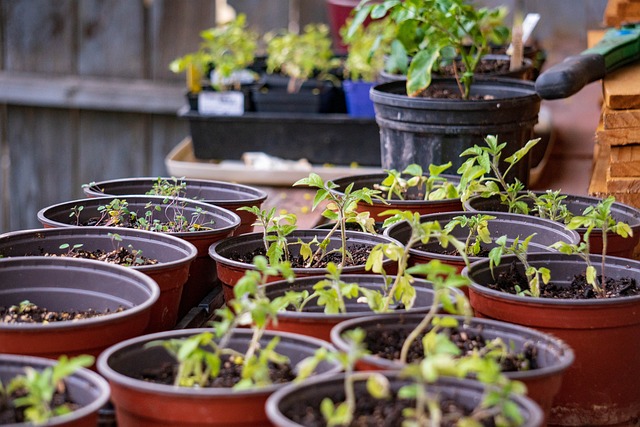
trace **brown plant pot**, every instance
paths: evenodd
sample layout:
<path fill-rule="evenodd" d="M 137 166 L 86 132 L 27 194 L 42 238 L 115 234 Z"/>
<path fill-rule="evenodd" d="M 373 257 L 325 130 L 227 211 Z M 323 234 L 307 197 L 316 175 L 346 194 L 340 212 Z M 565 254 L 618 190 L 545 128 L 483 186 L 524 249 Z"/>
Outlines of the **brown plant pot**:
<path fill-rule="evenodd" d="M 82 244 L 82 249 L 89 251 L 102 250 L 107 252 L 113 250 L 116 245 L 126 248 L 130 246 L 134 249 L 142 251 L 142 255 L 158 261 L 156 265 L 131 266 L 130 268 L 145 274 L 155 281 L 160 289 L 160 296 L 152 308 L 147 333 L 156 332 L 171 329 L 176 325 L 178 318 L 178 311 L 184 284 L 188 278 L 190 266 L 197 253 L 196 247 L 184 240 L 165 234 L 146 231 L 122 228 L 115 230 L 111 227 L 64 227 L 44 229 L 16 231 L 0 235 L 0 257 L 37 256 L 45 253 L 54 254 L 64 254 L 68 249 L 59 249 L 62 244 Z M 109 234 L 116 232 L 122 238 L 122 242 L 115 242 Z"/>
<path fill-rule="evenodd" d="M 147 335 L 113 345 L 99 356 L 97 363 L 98 371 L 108 380 L 112 390 L 111 397 L 115 407 L 118 427 L 185 426 L 213 426 L 228 427 L 268 425 L 264 409 L 265 401 L 270 394 L 283 387 L 282 383 L 253 390 L 235 390 L 227 388 L 192 388 L 158 384 L 137 379 L 142 370 L 160 366 L 174 360 L 163 347 L 144 347 L 151 341 L 162 339 L 189 337 L 207 329 L 188 329 Z M 296 364 L 322 347 L 329 349 L 330 345 L 323 341 L 294 334 L 267 331 L 261 340 L 263 347 L 275 336 L 281 337 L 276 351 L 289 357 L 292 364 Z M 248 329 L 237 329 L 229 342 L 229 347 L 241 352 L 245 352 L 253 331 Z M 318 375 L 338 372 L 339 366 L 324 361 L 317 369 Z"/>
<path fill-rule="evenodd" d="M 625 238 L 612 232 L 607 233 L 607 255 L 629 258 L 633 258 L 634 249 L 640 240 L 640 209 L 618 202 L 613 202 L 611 209 L 612 215 L 615 220 L 627 223 L 631 228 L 633 232 L 633 236 Z M 501 204 L 497 197 L 484 198 L 477 196 L 465 201 L 464 206 L 466 210 L 477 211 L 507 211 L 507 206 Z M 586 208 L 590 206 L 594 206 L 602 200 L 601 198 L 589 196 L 567 195 L 565 202 L 569 211 L 575 215 L 581 215 Z M 589 241 L 590 247 L 590 252 L 596 254 L 601 254 L 603 246 L 602 231 L 595 229 L 591 233 Z M 586 228 L 578 228 L 576 231 L 582 236 L 586 232 Z M 534 192 L 538 195 L 545 194 L 542 192 Z"/>
<path fill-rule="evenodd" d="M 109 386 L 105 379 L 90 370 L 82 368 L 64 380 L 70 399 L 81 407 L 68 414 L 58 416 L 51 418 L 43 425 L 47 426 L 70 427 L 95 427 L 98 422 L 98 412 L 108 401 L 110 393 Z M 30 367 L 39 372 L 57 362 L 46 358 L 16 355 L 8 355 L 2 354 L 0 358 L 0 383 L 7 385 L 11 379 L 19 375 L 24 375 L 24 367 Z M 31 426 L 31 423 L 21 423 L 19 424 L 12 424 L 9 426 Z"/>
<path fill-rule="evenodd" d="M 524 348 L 525 342 L 533 342 L 537 349 L 539 367 L 528 371 L 504 372 L 509 379 L 523 382 L 527 387 L 527 396 L 539 405 L 548 418 L 554 397 L 560 389 L 564 373 L 574 360 L 574 353 L 567 344 L 551 335 L 542 333 L 538 331 L 509 323 L 477 318 L 471 318 L 469 324 L 471 328 L 480 329 L 484 338 L 488 340 L 500 338 L 509 346 L 513 345 L 514 351 L 519 351 Z M 410 331 L 417 327 L 423 316 L 412 314 L 398 314 L 384 317 L 374 316 L 363 317 L 343 322 L 336 326 L 331 332 L 331 342 L 339 351 L 347 351 L 348 343 L 342 338 L 342 334 L 348 330 L 359 328 L 369 331 L 374 330 L 389 330 L 396 331 L 400 329 Z M 373 355 L 366 355 L 357 363 L 356 368 L 360 370 L 384 370 L 401 369 L 404 365 L 398 360 L 391 360 Z M 462 326 L 465 319 L 459 316 L 451 316 L 457 318 Z"/>
<path fill-rule="evenodd" d="M 159 297 L 159 288 L 151 278 L 135 270 L 94 260 L 32 256 L 0 259 L 0 306 L 12 306 L 26 300 L 51 310 L 115 310 L 122 305 L 125 311 L 82 320 L 45 323 L 0 323 L 0 353 L 18 354 L 58 359 L 62 355 L 74 356 L 82 354 L 97 356 L 106 348 L 115 343 L 143 334 L 148 325 L 151 309 Z"/>
<path fill-rule="evenodd" d="M 295 384 L 289 385 L 276 392 L 267 400 L 266 409 L 269 419 L 276 427 L 301 427 L 302 425 L 291 420 L 287 415 L 289 409 L 303 402 L 312 407 L 318 408 L 322 399 L 329 396 L 333 399 L 344 400 L 344 374 L 338 374 L 328 377 L 314 379 Z M 473 408 L 479 404 L 485 392 L 485 387 L 482 383 L 472 380 L 449 377 L 442 377 L 436 383 L 428 385 L 428 389 L 438 395 L 450 398 L 468 408 Z M 521 427 L 535 427 L 543 425 L 543 415 L 539 407 L 530 399 L 519 395 L 513 399 L 524 419 Z M 383 374 L 389 379 L 391 390 L 395 392 L 404 385 L 410 384 L 409 380 L 403 379 L 398 371 L 388 371 Z M 356 396 L 368 393 L 363 380 L 355 383 Z"/>
<path fill-rule="evenodd" d="M 250 253 L 259 248 L 264 248 L 262 232 L 257 233 L 251 233 L 222 240 L 212 245 L 209 250 L 209 254 L 216 263 L 218 277 L 222 283 L 224 294 L 226 302 L 234 298 L 233 288 L 240 278 L 244 276 L 246 271 L 255 269 L 253 264 L 237 261 L 231 257 Z M 347 231 L 348 245 L 368 245 L 372 248 L 379 243 L 397 242 L 391 238 L 354 231 Z M 328 232 L 327 230 L 312 229 L 310 230 L 296 230 L 287 237 L 291 242 L 295 242 L 299 239 L 309 243 L 316 236 L 320 242 Z M 325 268 L 292 268 L 296 277 L 318 276 L 327 273 Z M 342 269 L 342 274 L 368 274 L 364 265 L 352 265 Z M 340 247 L 341 242 L 339 236 L 333 235 L 327 249 L 331 250 Z M 395 263 L 385 260 L 385 271 L 389 274 L 394 274 L 396 270 Z M 294 245 L 290 248 L 292 257 L 299 256 L 299 245 Z M 272 282 L 283 279 L 280 276 L 270 276 L 267 281 Z"/>
<path fill-rule="evenodd" d="M 373 314 L 366 303 L 349 300 L 345 302 L 347 312 L 340 314 L 324 314 L 324 307 L 318 305 L 315 300 L 306 305 L 304 311 L 281 311 L 278 315 L 277 325 L 271 324 L 269 328 L 274 330 L 297 333 L 329 341 L 332 328 L 338 324 L 346 320 L 368 316 Z M 312 293 L 314 284 L 326 277 L 322 276 L 312 276 L 310 277 L 296 278 L 294 282 L 290 283 L 285 280 L 267 284 L 264 289 L 268 298 L 272 300 L 277 297 L 282 296 L 287 292 L 307 290 Z M 424 313 L 428 312 L 432 303 L 434 294 L 431 283 L 421 279 L 415 279 L 413 285 L 416 291 L 416 299 L 413 307 L 408 310 L 400 308 L 388 313 L 381 314 L 381 316 L 394 315 L 399 312 L 414 313 Z M 384 291 L 386 283 L 381 275 L 345 274 L 340 278 L 347 283 L 355 283 L 372 290 Z"/>
<path fill-rule="evenodd" d="M 462 210 L 462 202 L 458 199 L 428 200 L 390 200 L 385 203 L 381 200 L 373 199 L 371 204 L 360 202 L 357 205 L 357 212 L 370 212 L 370 216 L 377 222 L 383 223 L 388 216 L 380 215 L 385 211 L 393 209 L 403 210 L 409 210 L 421 214 L 426 214 L 456 211 Z M 337 194 L 344 195 L 344 190 L 353 182 L 353 190 L 358 190 L 364 188 L 374 189 L 376 184 L 380 184 L 388 174 L 383 173 L 378 174 L 373 174 L 349 176 L 334 180 L 334 183 L 339 186 L 333 191 Z M 459 181 L 459 177 L 454 175 L 441 175 L 456 185 Z M 408 193 L 412 196 L 416 196 L 416 189 L 411 189 Z M 380 197 L 386 197 L 383 193 Z"/>
<path fill-rule="evenodd" d="M 550 419 L 550 424 L 565 425 L 629 425 L 640 419 L 640 389 L 637 384 L 640 379 L 636 365 L 640 357 L 640 343 L 635 337 L 640 336 L 640 296 L 587 300 L 553 299 L 525 297 L 492 290 L 485 286 L 492 280 L 488 259 L 474 263 L 464 271 L 472 281 L 470 288 L 470 302 L 477 316 L 499 320 L 529 327 L 551 334 L 565 341 L 575 351 L 575 362 L 565 374 L 560 392 L 555 397 Z M 552 282 L 568 285 L 576 274 L 584 273 L 586 265 L 579 257 L 557 253 L 531 254 L 528 258 L 531 265 L 535 267 L 545 266 L 550 269 Z M 607 275 L 614 278 L 627 277 L 640 281 L 640 262 L 623 258 L 607 257 Z M 499 266 L 494 269 L 496 275 L 508 268 L 514 256 L 504 258 Z M 592 262 L 599 272 L 600 257 L 592 255 Z"/>
<path fill-rule="evenodd" d="M 234 235 L 253 232 L 253 223 L 256 217 L 251 213 L 238 208 L 255 206 L 260 207 L 267 197 L 267 193 L 259 189 L 244 185 L 221 181 L 185 178 L 181 178 L 180 181 L 186 184 L 184 197 L 221 207 L 235 212 L 241 219 L 240 226 L 234 231 Z M 147 177 L 125 178 L 94 182 L 82 189 L 87 197 L 122 196 L 133 194 L 143 195 L 149 192 L 158 178 Z M 172 177 L 159 178 L 172 182 Z"/>
<path fill-rule="evenodd" d="M 227 209 L 197 201 L 186 199 L 178 199 L 178 203 L 184 203 L 184 215 L 189 218 L 201 209 L 200 223 L 214 222 L 211 230 L 191 232 L 170 232 L 166 234 L 181 238 L 194 245 L 197 250 L 197 256 L 191 264 L 187 281 L 184 285 L 178 313 L 178 317 L 184 316 L 191 308 L 195 306 L 208 294 L 218 286 L 215 262 L 208 256 L 208 248 L 212 244 L 231 235 L 240 223 L 240 218 L 235 214 Z M 38 219 L 45 228 L 75 226 L 75 222 L 71 224 L 74 219 L 69 217 L 74 207 L 83 205 L 84 209 L 79 214 L 79 222 L 82 223 L 91 218 L 100 216 L 98 208 L 109 203 L 114 197 L 103 197 L 82 199 L 58 204 L 41 209 L 38 213 Z M 129 209 L 141 216 L 150 209 L 146 206 L 150 203 L 161 208 L 161 212 L 157 218 L 162 221 L 172 217 L 174 208 L 167 209 L 167 204 L 163 196 L 128 195 L 125 199 L 129 204 Z"/>

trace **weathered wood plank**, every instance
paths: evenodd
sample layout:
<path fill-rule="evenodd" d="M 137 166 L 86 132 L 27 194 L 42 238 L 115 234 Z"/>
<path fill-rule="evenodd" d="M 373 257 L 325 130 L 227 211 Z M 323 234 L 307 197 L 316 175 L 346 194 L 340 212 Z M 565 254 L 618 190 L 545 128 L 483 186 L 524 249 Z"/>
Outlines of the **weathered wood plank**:
<path fill-rule="evenodd" d="M 0 72 L 0 102 L 11 104 L 67 108 L 92 109 L 114 111 L 127 111 L 172 114 L 176 112 L 185 102 L 183 85 L 179 83 L 152 82 L 148 80 L 105 79 L 93 77 L 64 76 L 50 77 L 39 74 L 12 73 Z"/>
<path fill-rule="evenodd" d="M 622 145 L 636 144 L 640 143 L 640 128 L 633 128 L 613 129 L 605 130 L 602 121 L 601 121 L 596 131 L 596 139 L 598 143 L 605 145 L 609 145 L 613 146 Z"/>
<path fill-rule="evenodd" d="M 144 78 L 145 54 L 146 50 L 144 32 L 144 7 L 142 1 L 119 0 L 83 0 L 78 3 L 78 17 L 79 21 L 78 38 L 79 42 L 78 59 L 78 74 L 98 76 L 128 78 Z"/>
<path fill-rule="evenodd" d="M 640 177 L 640 145 L 634 143 L 634 145 L 611 147 L 609 158 L 609 175 L 613 177 Z"/>
<path fill-rule="evenodd" d="M 607 130 L 611 129 L 632 128 L 640 128 L 640 109 L 613 110 L 605 106 L 602 113 L 604 129 Z"/>
<path fill-rule="evenodd" d="M 75 6 L 77 2 L 70 0 L 44 1 L 22 0 L 12 0 L 1 2 L 3 21 L 0 26 L 3 30 L 4 58 L 3 69 L 18 71 L 42 72 L 51 73 L 75 73 Z"/>
<path fill-rule="evenodd" d="M 636 62 L 606 75 L 603 81 L 603 92 L 605 105 L 612 109 L 633 109 L 640 108 L 640 62 Z"/>
<path fill-rule="evenodd" d="M 183 140 L 189 133 L 189 126 L 188 121 L 175 117 L 168 117 L 156 115 L 151 117 L 151 129 L 150 140 L 152 140 L 150 157 L 151 161 L 150 166 L 150 176 L 166 176 L 168 172 L 165 163 L 165 158 L 169 152 Z"/>

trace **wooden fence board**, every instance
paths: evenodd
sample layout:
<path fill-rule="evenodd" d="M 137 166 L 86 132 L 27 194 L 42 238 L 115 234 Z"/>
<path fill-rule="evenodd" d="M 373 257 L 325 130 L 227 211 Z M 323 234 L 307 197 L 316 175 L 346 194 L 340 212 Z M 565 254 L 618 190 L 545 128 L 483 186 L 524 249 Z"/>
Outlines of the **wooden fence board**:
<path fill-rule="evenodd" d="M 165 165 L 165 157 L 185 136 L 189 135 L 189 127 L 187 121 L 173 117 L 155 115 L 151 117 L 151 124 L 150 129 L 151 133 L 150 138 L 152 142 L 150 155 L 151 163 L 149 164 L 151 176 L 166 176 L 168 172 Z"/>

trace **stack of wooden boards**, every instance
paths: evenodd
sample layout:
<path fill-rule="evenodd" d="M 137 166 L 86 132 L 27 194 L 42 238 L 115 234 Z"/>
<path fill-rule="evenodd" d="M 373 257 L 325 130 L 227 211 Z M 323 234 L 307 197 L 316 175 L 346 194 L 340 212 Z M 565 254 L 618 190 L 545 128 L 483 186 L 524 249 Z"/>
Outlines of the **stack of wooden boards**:
<path fill-rule="evenodd" d="M 603 90 L 603 106 L 601 120 L 596 133 L 595 163 L 589 190 L 590 194 L 598 196 L 613 195 L 621 202 L 640 207 L 640 62 L 635 62 L 608 75 L 602 80 Z"/>
<path fill-rule="evenodd" d="M 640 21 L 640 0 L 609 0 L 605 9 L 604 18 L 604 25 L 610 27 L 616 27 L 626 23 L 631 23 Z"/>

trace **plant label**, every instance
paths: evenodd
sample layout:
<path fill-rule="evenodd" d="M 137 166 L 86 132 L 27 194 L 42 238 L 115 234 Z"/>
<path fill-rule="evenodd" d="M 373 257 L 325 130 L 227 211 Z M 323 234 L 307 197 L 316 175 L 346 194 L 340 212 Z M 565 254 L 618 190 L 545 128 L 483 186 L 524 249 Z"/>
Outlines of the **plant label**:
<path fill-rule="evenodd" d="M 198 110 L 201 115 L 222 115 L 239 116 L 244 114 L 244 94 L 239 91 L 234 91 L 216 92 L 206 91 L 200 93 L 198 97 Z"/>

